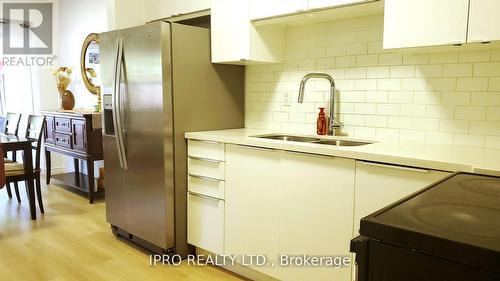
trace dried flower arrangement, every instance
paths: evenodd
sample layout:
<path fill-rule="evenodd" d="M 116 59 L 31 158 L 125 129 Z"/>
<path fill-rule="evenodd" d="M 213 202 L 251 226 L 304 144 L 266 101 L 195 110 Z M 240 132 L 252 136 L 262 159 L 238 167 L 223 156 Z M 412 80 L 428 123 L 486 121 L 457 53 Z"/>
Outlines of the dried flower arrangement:
<path fill-rule="evenodd" d="M 56 80 L 58 90 L 61 95 L 62 95 L 67 88 L 71 82 L 71 80 L 72 68 L 66 67 L 59 67 L 53 74 Z"/>
<path fill-rule="evenodd" d="M 59 93 L 59 104 L 61 109 L 66 110 L 72 110 L 75 105 L 75 99 L 72 93 L 67 88 L 71 82 L 72 68 L 66 67 L 59 67 L 53 74 L 56 80 L 57 86 Z"/>

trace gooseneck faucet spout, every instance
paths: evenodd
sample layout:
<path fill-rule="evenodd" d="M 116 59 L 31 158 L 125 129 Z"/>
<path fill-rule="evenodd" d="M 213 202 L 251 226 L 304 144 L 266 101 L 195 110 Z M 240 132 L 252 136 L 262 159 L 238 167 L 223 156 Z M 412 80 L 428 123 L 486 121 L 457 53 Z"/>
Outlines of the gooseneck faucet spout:
<path fill-rule="evenodd" d="M 298 103 L 303 103 L 305 87 L 308 80 L 312 78 L 318 78 L 327 79 L 330 83 L 330 103 L 329 118 L 328 135 L 335 135 L 337 131 L 343 128 L 343 124 L 335 120 L 335 82 L 332 76 L 325 73 L 310 73 L 305 75 L 301 81 L 300 86 L 298 99 Z"/>

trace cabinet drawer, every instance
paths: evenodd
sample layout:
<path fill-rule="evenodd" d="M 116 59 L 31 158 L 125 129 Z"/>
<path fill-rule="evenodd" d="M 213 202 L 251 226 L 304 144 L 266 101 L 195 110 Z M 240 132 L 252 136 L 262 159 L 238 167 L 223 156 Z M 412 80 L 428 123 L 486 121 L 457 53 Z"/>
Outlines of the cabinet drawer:
<path fill-rule="evenodd" d="M 189 175 L 188 178 L 188 191 L 217 198 L 220 199 L 224 199 L 225 186 L 225 182 L 221 180 L 206 178 L 201 177 L 197 176 Z"/>
<path fill-rule="evenodd" d="M 225 161 L 224 143 L 214 142 L 208 141 L 192 140 L 188 140 L 188 155 L 191 156 L 210 159 Z"/>
<path fill-rule="evenodd" d="M 202 176 L 214 179 L 225 180 L 225 162 L 212 161 L 199 159 L 188 157 L 188 173 L 194 175 Z"/>
<path fill-rule="evenodd" d="M 201 248 L 220 255 L 224 254 L 224 201 L 201 195 L 192 193 L 188 193 L 188 243 Z"/>
<path fill-rule="evenodd" d="M 62 134 L 58 133 L 55 133 L 54 136 L 56 146 L 66 147 L 67 148 L 71 148 L 71 135 Z"/>
<path fill-rule="evenodd" d="M 55 130 L 61 132 L 71 132 L 71 119 L 63 118 L 55 118 Z"/>

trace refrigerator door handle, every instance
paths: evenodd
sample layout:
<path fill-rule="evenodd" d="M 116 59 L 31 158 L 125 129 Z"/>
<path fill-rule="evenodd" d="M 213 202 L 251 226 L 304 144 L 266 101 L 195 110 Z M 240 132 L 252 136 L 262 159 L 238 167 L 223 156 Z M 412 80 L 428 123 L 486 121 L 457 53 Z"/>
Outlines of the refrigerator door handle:
<path fill-rule="evenodd" d="M 125 170 L 128 168 L 125 151 L 124 145 L 123 134 L 122 122 L 121 117 L 121 93 L 120 89 L 122 64 L 123 60 L 123 40 L 118 38 L 117 43 L 117 49 L 114 68 L 113 98 L 113 121 L 115 129 L 116 141 L 119 161 L 120 163 L 120 167 Z"/>

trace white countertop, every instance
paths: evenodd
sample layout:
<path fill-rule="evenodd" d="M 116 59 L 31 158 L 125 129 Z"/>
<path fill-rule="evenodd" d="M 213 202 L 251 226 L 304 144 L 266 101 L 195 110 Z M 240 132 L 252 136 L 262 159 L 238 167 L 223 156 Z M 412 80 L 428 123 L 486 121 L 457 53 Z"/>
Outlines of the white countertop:
<path fill-rule="evenodd" d="M 494 149 L 486 149 L 460 146 L 424 143 L 418 142 L 388 140 L 378 139 L 362 139 L 336 136 L 335 139 L 344 139 L 376 141 L 372 144 L 353 147 L 341 147 L 319 144 L 285 141 L 256 138 L 251 136 L 276 133 L 250 129 L 225 130 L 198 132 L 189 132 L 184 135 L 188 139 L 195 139 L 270 148 L 347 158 L 407 166 L 447 171 L 453 172 L 458 171 L 470 172 L 500 176 L 500 150 Z"/>

